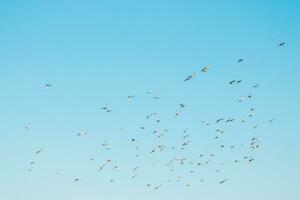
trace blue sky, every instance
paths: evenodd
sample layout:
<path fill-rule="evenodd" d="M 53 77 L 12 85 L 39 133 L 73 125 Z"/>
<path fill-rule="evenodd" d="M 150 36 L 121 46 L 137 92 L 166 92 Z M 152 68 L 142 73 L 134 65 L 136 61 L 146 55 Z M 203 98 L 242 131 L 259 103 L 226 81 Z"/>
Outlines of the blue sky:
<path fill-rule="evenodd" d="M 300 182 L 299 133 L 298 120 L 300 112 L 299 76 L 300 72 L 299 63 L 300 42 L 299 13 L 300 5 L 298 1 L 194 1 L 68 1 L 64 0 L 40 1 L 0 1 L 0 122 L 0 155 L 1 159 L 0 184 L 0 199 L 12 200 L 63 199 L 162 199 L 246 199 L 298 199 Z M 177 174 L 187 178 L 181 183 L 164 183 L 171 176 L 164 168 L 152 167 L 152 162 L 163 163 L 176 154 L 195 159 L 200 154 L 216 153 L 216 163 L 199 170 L 193 178 L 184 174 L 184 167 Z M 150 155 L 151 146 L 156 142 L 151 133 L 158 125 L 145 121 L 145 115 L 155 111 L 159 112 L 160 128 L 170 130 L 160 141 L 168 146 L 179 141 L 185 128 L 190 132 L 192 144 L 186 151 Z M 214 140 L 214 127 L 205 127 L 200 122 L 204 120 L 211 122 L 220 117 L 244 118 L 251 107 L 256 107 L 255 117 L 245 125 L 238 123 L 226 128 L 228 132 L 219 142 Z M 215 147 L 221 144 L 246 144 L 253 137 L 261 137 L 262 145 L 255 153 L 255 162 L 251 164 L 245 163 L 234 164 L 229 161 L 247 152 L 246 147 L 236 148 L 232 153 L 228 150 L 223 152 Z M 120 164 L 120 173 L 109 171 L 98 173 L 98 166 L 109 157 Z M 134 157 L 135 151 L 130 138 L 136 138 L 143 156 L 139 159 Z M 136 181 L 131 179 L 130 169 L 138 164 L 142 168 Z M 179 108 L 179 103 L 185 103 L 186 107 L 179 119 L 173 117 Z M 220 176 L 214 173 L 218 162 L 223 160 L 230 164 L 222 166 Z M 160 190 L 154 191 L 145 187 L 148 182 L 155 185 L 163 183 Z M 104 151 L 99 148 L 104 140 L 112 145 L 111 151 Z M 253 98 L 242 103 L 237 103 L 238 98 L 251 93 Z M 241 78 L 242 84 L 230 88 L 228 81 Z M 183 81 L 185 77 L 197 71 L 197 76 L 187 83 Z M 106 104 L 114 111 L 108 114 L 100 110 Z M 89 132 L 87 136 L 75 137 L 83 128 Z M 26 172 L 30 161 L 37 162 L 31 172 Z M 201 67 L 211 65 L 208 73 L 201 73 Z M 228 183 L 221 185 L 217 183 L 224 178 L 229 178 Z M 135 95 L 133 102 L 128 102 L 127 95 Z M 143 134 L 139 129 L 140 125 L 147 127 Z M 74 178 L 82 178 L 81 182 L 73 184 Z M 39 149 L 45 149 L 39 156 L 34 153 Z M 287 43 L 283 48 L 276 45 L 281 42 Z M 54 84 L 45 90 L 44 83 Z M 258 89 L 251 88 L 256 83 L 261 84 Z M 161 100 L 154 100 L 152 96 L 160 96 Z M 276 120 L 271 124 L 266 122 L 272 118 Z M 257 124 L 258 128 L 254 130 L 250 127 Z M 236 62 L 240 58 L 245 60 L 241 63 Z M 114 183 L 108 182 L 112 178 L 116 179 Z M 151 89 L 152 95 L 145 94 Z M 200 182 L 201 177 L 205 179 L 204 183 Z M 188 189 L 186 183 L 192 184 Z M 29 126 L 29 131 L 23 128 Z"/>

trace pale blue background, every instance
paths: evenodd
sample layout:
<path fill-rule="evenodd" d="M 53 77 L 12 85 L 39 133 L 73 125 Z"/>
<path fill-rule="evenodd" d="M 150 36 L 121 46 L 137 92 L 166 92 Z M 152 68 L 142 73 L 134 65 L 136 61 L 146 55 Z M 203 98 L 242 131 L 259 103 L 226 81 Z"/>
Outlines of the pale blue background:
<path fill-rule="evenodd" d="M 20 200 L 139 199 L 224 199 L 237 200 L 241 199 L 276 200 L 286 199 L 293 200 L 299 199 L 300 174 L 299 119 L 299 100 L 300 5 L 300 1 L 259 1 L 132 1 L 79 1 L 75 0 L 27 1 L 1 1 L 0 7 L 0 200 Z M 197 151 L 211 153 L 215 146 L 210 145 L 211 138 L 205 137 L 213 130 L 200 126 L 200 120 L 213 120 L 221 116 L 242 115 L 251 105 L 257 108 L 256 123 L 260 126 L 255 132 L 249 128 L 237 127 L 228 141 L 238 144 L 253 136 L 262 137 L 262 147 L 256 154 L 257 159 L 254 164 L 225 167 L 224 177 L 216 178 L 210 170 L 188 182 L 194 187 L 189 188 L 173 183 L 163 186 L 157 193 L 145 188 L 146 181 L 165 176 L 162 172 L 142 173 L 143 177 L 132 182 L 124 168 L 136 162 L 135 158 L 120 155 L 135 155 L 128 138 L 138 137 L 141 144 L 150 144 L 151 136 L 136 134 L 139 126 L 144 125 L 144 117 L 154 110 L 162 113 L 162 124 L 172 130 L 168 137 L 173 138 L 185 128 L 192 130 L 194 144 L 188 156 L 198 155 Z M 98 165 L 109 157 L 119 157 L 119 164 L 124 166 L 119 175 L 109 172 L 102 175 L 97 172 Z M 200 74 L 188 84 L 182 80 L 194 71 L 199 71 L 204 64 L 212 64 L 212 69 L 206 74 Z M 254 94 L 253 103 L 242 106 L 236 103 L 237 98 L 250 92 Z M 187 103 L 187 111 L 179 122 L 172 118 L 181 102 Z M 110 154 L 98 149 L 104 138 L 115 146 Z M 232 79 L 243 79 L 242 87 L 230 88 L 226 83 Z M 154 95 L 162 96 L 158 103 L 146 95 L 147 89 L 152 89 Z M 107 103 L 112 107 L 113 113 L 103 113 L 99 108 Z M 84 128 L 90 133 L 87 137 L 75 137 L 76 133 Z M 36 161 L 36 166 L 30 174 L 26 170 L 31 159 Z M 225 177 L 231 178 L 226 184 L 220 186 L 216 181 Z M 134 102 L 127 103 L 127 95 L 136 95 Z M 40 148 L 46 149 L 40 156 L 33 153 Z M 73 184 L 73 178 L 83 178 L 81 183 Z M 54 86 L 47 90 L 42 86 L 48 82 Z M 251 85 L 260 83 L 260 87 L 253 92 Z M 115 177 L 116 183 L 108 184 L 109 177 Z M 200 177 L 207 177 L 207 182 L 199 183 Z M 276 45 L 283 41 L 287 43 L 283 48 Z M 272 125 L 265 122 L 272 118 L 276 119 Z M 243 63 L 238 64 L 236 59 L 245 58 Z M 26 124 L 30 124 L 31 130 L 23 129 Z M 90 161 L 89 157 L 95 157 L 95 162 Z M 119 130 L 125 128 L 124 134 Z M 56 176 L 58 170 L 62 175 Z"/>

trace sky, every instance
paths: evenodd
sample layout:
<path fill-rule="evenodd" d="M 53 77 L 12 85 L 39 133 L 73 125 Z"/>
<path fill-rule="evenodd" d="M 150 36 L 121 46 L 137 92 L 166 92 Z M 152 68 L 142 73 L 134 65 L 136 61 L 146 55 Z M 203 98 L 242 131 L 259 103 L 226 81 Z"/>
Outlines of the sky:
<path fill-rule="evenodd" d="M 299 198 L 300 172 L 300 153 L 298 120 L 300 113 L 299 75 L 300 29 L 300 2 L 272 0 L 234 1 L 174 1 L 156 0 L 148 1 L 92 0 L 10 1 L 0 0 L 0 159 L 0 199 L 11 200 L 58 200 L 105 199 L 109 200 L 124 199 L 202 199 L 216 200 L 220 199 L 295 200 Z M 216 153 L 216 161 L 198 172 L 192 177 L 184 172 L 184 167 L 178 169 L 178 174 L 185 178 L 182 183 L 165 183 L 171 176 L 167 169 L 152 166 L 153 161 L 161 165 L 178 154 L 195 159 L 200 153 L 207 154 Z M 169 130 L 160 142 L 170 146 L 180 140 L 183 130 L 188 130 L 191 136 L 191 147 L 184 151 L 177 150 L 173 153 L 149 154 L 153 144 L 158 142 L 151 133 L 156 127 Z M 213 121 L 221 117 L 244 118 L 251 107 L 255 107 L 255 117 L 244 125 L 237 123 L 225 128 L 228 133 L 220 140 L 214 141 L 214 127 L 202 126 L 201 121 Z M 229 161 L 244 154 L 251 137 L 261 137 L 261 147 L 255 151 L 255 163 L 242 162 L 235 164 Z M 98 168 L 108 158 L 120 164 L 120 173 L 109 170 L 99 173 Z M 157 125 L 145 120 L 145 116 L 152 112 L 159 112 L 161 123 Z M 141 158 L 136 158 L 131 138 L 136 138 L 141 149 Z M 238 147 L 231 151 L 217 148 L 223 141 L 228 146 L 234 143 Z M 137 179 L 132 180 L 130 168 L 141 166 Z M 179 118 L 174 117 L 181 102 L 186 105 Z M 100 147 L 104 140 L 111 145 L 111 151 L 104 151 Z M 148 183 L 162 186 L 157 192 L 144 186 Z M 250 94 L 254 96 L 241 103 L 236 102 L 240 97 Z M 240 85 L 230 86 L 228 82 L 234 79 L 243 80 Z M 198 73 L 191 81 L 184 82 L 185 77 L 194 72 Z M 222 159 L 226 162 L 218 174 L 214 173 Z M 113 110 L 110 114 L 99 108 L 107 105 Z M 75 136 L 82 130 L 87 130 L 88 136 Z M 36 161 L 31 172 L 27 171 L 31 161 Z M 201 69 L 207 65 L 211 66 L 206 74 Z M 225 184 L 218 184 L 224 178 L 229 179 Z M 126 99 L 129 95 L 135 96 L 131 102 Z M 138 128 L 142 126 L 147 127 L 143 133 Z M 77 183 L 72 182 L 76 178 L 83 179 Z M 52 84 L 51 88 L 45 88 L 46 83 Z M 45 150 L 40 154 L 34 153 L 40 149 Z M 277 45 L 282 42 L 286 42 L 282 48 Z M 259 83 L 258 89 L 251 87 Z M 253 125 L 258 125 L 257 129 L 251 129 Z M 236 62 L 241 58 L 245 60 L 240 63 Z M 112 183 L 108 182 L 111 178 L 116 180 Z M 271 119 L 275 119 L 273 123 L 267 123 Z M 185 187 L 186 182 L 192 187 Z"/>

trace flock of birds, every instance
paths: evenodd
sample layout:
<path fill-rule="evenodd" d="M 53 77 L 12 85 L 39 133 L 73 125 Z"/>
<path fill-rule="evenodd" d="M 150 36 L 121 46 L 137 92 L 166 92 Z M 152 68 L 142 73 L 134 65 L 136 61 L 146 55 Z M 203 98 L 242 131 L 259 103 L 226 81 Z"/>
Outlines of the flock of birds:
<path fill-rule="evenodd" d="M 166 170 L 171 173 L 170 177 L 163 183 L 152 183 L 146 182 L 145 187 L 155 190 L 159 189 L 165 184 L 171 182 L 185 182 L 186 180 L 183 176 L 176 173 L 177 170 L 183 170 L 192 176 L 203 167 L 208 166 L 214 161 L 217 156 L 216 152 L 208 154 L 198 154 L 197 158 L 191 158 L 184 153 L 185 150 L 191 146 L 192 141 L 190 132 L 186 129 L 182 131 L 183 134 L 181 140 L 175 145 L 168 145 L 160 143 L 160 139 L 169 133 L 169 128 L 156 128 L 150 132 L 152 132 L 152 136 L 156 138 L 156 143 L 152 145 L 152 149 L 144 149 L 144 154 L 153 155 L 159 155 L 164 152 L 168 152 L 172 156 L 168 159 L 159 164 L 160 163 L 153 162 L 150 167 L 156 167 L 163 175 Z M 200 124 L 204 126 L 214 127 L 215 131 L 213 140 L 219 140 L 225 133 L 229 133 L 228 126 L 233 123 L 247 123 L 249 119 L 255 117 L 255 108 L 251 106 L 246 118 L 240 119 L 229 117 L 216 118 L 214 121 L 201 121 Z M 246 145 L 242 144 L 225 144 L 221 142 L 216 151 L 227 149 L 234 149 L 239 147 L 243 147 L 247 148 L 247 153 L 236 158 L 231 161 L 233 163 L 237 163 L 242 162 L 251 163 L 255 161 L 254 152 L 260 147 L 262 140 L 258 137 L 250 137 Z M 99 164 L 97 171 L 101 174 L 105 169 L 109 169 L 119 173 L 120 167 L 116 161 L 110 158 Z M 134 145 L 135 151 L 134 157 L 139 158 L 141 157 L 141 146 L 146 147 L 136 138 L 129 138 L 130 143 Z M 159 112 L 146 113 L 144 120 L 153 122 L 160 125 Z M 129 170 L 130 178 L 132 179 L 136 179 L 143 167 L 141 166 L 136 166 Z M 178 104 L 178 109 L 175 113 L 175 118 L 179 118 L 186 106 L 183 102 Z M 112 149 L 112 145 L 106 141 L 103 141 L 100 147 L 103 151 L 109 151 Z M 213 166 L 218 168 L 215 171 L 216 174 L 221 174 L 221 166 L 225 165 L 225 161 L 222 161 Z M 89 135 L 87 129 L 83 129 L 74 135 L 78 137 Z M 252 94 L 237 99 L 237 103 L 241 103 L 248 99 L 253 98 Z M 99 108 L 104 112 L 108 113 L 113 112 L 112 108 L 106 105 Z M 242 83 L 242 80 L 237 79 L 228 81 L 228 85 L 237 85 Z M 185 77 L 184 82 L 190 81 L 198 74 L 194 71 L 192 74 Z M 30 161 L 27 169 L 28 173 L 32 171 L 36 161 Z M 217 180 L 218 184 L 225 184 L 229 179 L 228 177 L 224 177 Z M 204 66 L 200 72 L 207 73 L 210 71 L 210 66 Z M 126 97 L 128 101 L 134 101 L 135 95 L 130 95 Z M 79 182 L 83 180 L 81 177 L 75 177 L 72 182 Z M 42 154 L 45 149 L 38 149 L 34 154 Z M 143 126 L 138 126 L 139 131 L 145 131 L 147 127 Z M 54 85 L 47 83 L 44 88 L 49 89 Z M 259 84 L 255 84 L 250 87 L 254 89 L 259 88 Z M 200 182 L 205 182 L 205 177 L 197 178 Z M 153 92 L 149 90 L 145 93 L 150 96 Z M 285 41 L 277 45 L 281 47 L 285 45 Z M 159 100 L 160 96 L 153 96 L 154 100 Z M 274 119 L 270 119 L 265 122 L 270 123 L 274 122 Z M 189 182 L 183 183 L 187 187 L 191 187 Z M 27 125 L 23 128 L 29 130 L 31 126 Z M 116 178 L 111 178 L 109 182 L 115 182 Z M 241 58 L 236 62 L 240 63 L 245 60 Z M 255 129 L 259 126 L 255 124 L 251 127 Z M 93 161 L 94 157 L 89 159 Z M 121 128 L 122 132 L 125 128 Z M 59 175 L 58 171 L 56 174 Z"/>

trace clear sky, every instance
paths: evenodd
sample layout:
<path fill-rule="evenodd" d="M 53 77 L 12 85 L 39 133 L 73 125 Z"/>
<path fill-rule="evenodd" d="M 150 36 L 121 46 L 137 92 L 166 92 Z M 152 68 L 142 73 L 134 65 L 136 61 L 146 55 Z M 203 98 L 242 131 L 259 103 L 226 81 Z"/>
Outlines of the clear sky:
<path fill-rule="evenodd" d="M 263 0 L 243 1 L 170 1 L 158 0 L 146 1 L 58 0 L 44 1 L 30 0 L 24 1 L 0 0 L 0 200 L 58 200 L 105 199 L 109 200 L 124 199 L 136 200 L 145 199 L 191 199 L 266 200 L 299 199 L 300 173 L 299 117 L 300 113 L 299 101 L 300 1 Z M 217 154 L 211 165 L 199 168 L 193 177 L 184 171 L 194 167 L 187 164 L 172 175 L 163 165 L 174 156 L 198 159 L 198 154 Z M 149 155 L 153 144 L 160 143 L 169 146 L 179 141 L 185 129 L 190 133 L 191 146 L 185 150 L 168 151 Z M 236 117 L 235 124 L 224 127 L 227 133 L 218 140 L 214 140 L 216 126 L 204 126 L 201 121 L 213 122 L 220 117 Z M 261 147 L 255 151 L 255 161 L 251 163 L 243 162 L 233 163 L 233 159 L 240 159 L 247 151 L 249 141 L 253 137 L 261 137 Z M 106 159 L 111 159 L 121 167 L 119 172 L 107 169 L 99 174 L 98 168 Z M 170 130 L 160 141 L 153 138 L 152 131 L 157 127 Z M 152 112 L 159 112 L 160 125 L 145 120 L 145 116 Z M 251 107 L 256 107 L 255 116 L 244 124 L 240 124 L 240 119 L 247 115 Z M 136 158 L 131 138 L 136 138 L 142 158 Z M 136 179 L 131 178 L 131 169 L 137 165 L 141 168 Z M 179 118 L 173 117 L 179 109 L 179 103 L 185 103 L 186 107 Z M 146 187 L 148 183 L 163 186 L 156 192 Z M 105 151 L 100 148 L 104 140 L 111 145 L 111 150 Z M 228 81 L 241 78 L 242 84 L 229 86 Z M 236 102 L 240 97 L 249 94 L 254 96 L 241 103 Z M 183 82 L 184 78 L 194 72 L 198 73 L 191 81 Z M 182 182 L 165 182 L 179 175 L 183 177 Z M 201 73 L 201 68 L 208 64 L 212 65 L 207 73 Z M 109 114 L 99 108 L 108 105 L 113 111 Z M 87 136 L 76 136 L 83 128 L 88 132 Z M 35 162 L 31 172 L 27 171 L 31 161 Z M 131 103 L 126 99 L 130 94 L 135 96 Z M 230 152 L 227 146 L 235 144 L 236 148 Z M 228 149 L 220 150 L 219 145 L 224 143 Z M 220 185 L 219 181 L 226 178 L 228 182 Z M 44 88 L 46 83 L 53 84 L 49 89 Z M 140 126 L 146 126 L 144 133 L 139 130 Z M 260 87 L 255 89 L 251 87 L 258 82 Z M 77 183 L 72 183 L 75 178 L 83 179 Z M 282 42 L 286 42 L 283 47 L 276 46 Z M 153 96 L 159 96 L 161 100 L 154 100 Z M 45 149 L 39 154 L 34 153 L 40 149 Z M 240 63 L 236 62 L 241 58 L 245 60 Z M 224 166 L 217 165 L 224 160 Z M 216 169 L 220 170 L 219 174 L 214 173 Z M 274 118 L 273 124 L 267 122 Z M 154 161 L 159 166 L 152 166 Z M 149 96 L 147 90 L 153 91 Z"/>

